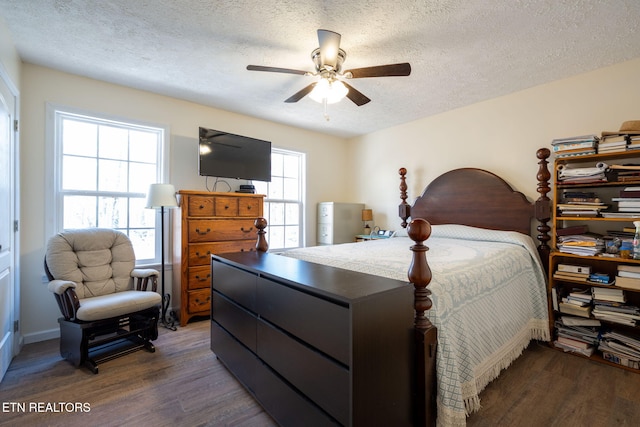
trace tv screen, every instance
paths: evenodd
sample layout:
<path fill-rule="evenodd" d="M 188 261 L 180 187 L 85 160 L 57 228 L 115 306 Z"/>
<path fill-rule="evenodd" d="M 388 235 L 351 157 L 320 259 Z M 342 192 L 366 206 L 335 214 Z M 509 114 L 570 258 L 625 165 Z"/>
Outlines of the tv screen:
<path fill-rule="evenodd" d="M 206 176 L 252 180 L 271 182 L 271 142 L 206 128 L 199 127 L 199 175 Z"/>

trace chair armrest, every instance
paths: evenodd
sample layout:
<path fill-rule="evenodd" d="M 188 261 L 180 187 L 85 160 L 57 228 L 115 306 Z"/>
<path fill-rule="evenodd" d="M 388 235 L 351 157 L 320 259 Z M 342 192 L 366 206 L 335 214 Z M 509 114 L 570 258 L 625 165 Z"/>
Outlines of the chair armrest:
<path fill-rule="evenodd" d="M 148 286 L 149 282 L 151 282 L 151 290 L 156 293 L 157 289 L 157 285 L 159 274 L 158 270 L 150 269 L 134 269 L 131 273 L 131 277 L 135 279 L 135 289 L 139 291 L 146 291 Z"/>
<path fill-rule="evenodd" d="M 69 288 L 75 289 L 76 285 L 73 281 L 62 280 L 58 280 L 54 279 L 49 282 L 48 286 L 48 290 L 58 295 L 61 295 Z"/>
<path fill-rule="evenodd" d="M 70 281 L 53 279 L 55 280 L 50 281 L 48 285 L 48 289 L 53 292 L 62 314 L 66 320 L 75 320 L 77 311 L 79 309 L 80 305 L 79 299 L 75 291 L 76 285 L 74 282 Z"/>

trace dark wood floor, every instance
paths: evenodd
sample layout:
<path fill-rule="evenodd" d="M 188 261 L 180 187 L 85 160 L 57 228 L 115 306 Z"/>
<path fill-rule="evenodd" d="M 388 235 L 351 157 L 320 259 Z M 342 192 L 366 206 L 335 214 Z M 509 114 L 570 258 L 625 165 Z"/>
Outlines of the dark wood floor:
<path fill-rule="evenodd" d="M 209 321 L 193 322 L 175 332 L 162 329 L 156 343 L 157 353 L 138 352 L 103 364 L 97 377 L 83 369 L 76 369 L 59 357 L 56 340 L 27 345 L 11 365 L 0 387 L 0 426 L 53 426 L 231 426 L 250 427 L 275 426 L 274 422 L 228 372 L 209 349 Z M 481 394 L 482 409 L 468 418 L 468 426 L 635 426 L 640 424 L 640 375 L 560 353 L 542 345 L 532 344 L 521 357 Z M 29 412 L 29 405 L 38 402 L 53 404 L 59 402 L 88 404 L 89 412 L 51 412 L 47 413 Z M 6 411 L 10 402 L 25 403 L 27 412 Z"/>

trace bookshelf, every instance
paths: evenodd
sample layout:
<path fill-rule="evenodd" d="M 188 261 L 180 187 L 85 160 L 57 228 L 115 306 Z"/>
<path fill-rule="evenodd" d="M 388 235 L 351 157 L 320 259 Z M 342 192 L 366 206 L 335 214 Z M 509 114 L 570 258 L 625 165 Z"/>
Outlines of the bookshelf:
<path fill-rule="evenodd" d="M 640 171 L 629 165 L 640 165 L 640 149 L 618 152 L 561 157 L 555 155 L 554 164 L 552 232 L 548 287 L 550 322 L 553 339 L 551 345 L 560 350 L 625 369 L 640 373 L 640 346 L 640 321 L 640 260 L 632 259 L 631 241 L 633 237 L 633 221 L 640 221 L 640 208 L 626 208 L 634 198 L 640 201 L 640 194 L 631 193 L 632 189 L 640 191 Z M 633 280 L 619 279 L 621 285 L 628 283 L 637 289 L 618 286 L 618 275 L 632 276 Z M 632 274 L 623 273 L 628 269 Z"/>

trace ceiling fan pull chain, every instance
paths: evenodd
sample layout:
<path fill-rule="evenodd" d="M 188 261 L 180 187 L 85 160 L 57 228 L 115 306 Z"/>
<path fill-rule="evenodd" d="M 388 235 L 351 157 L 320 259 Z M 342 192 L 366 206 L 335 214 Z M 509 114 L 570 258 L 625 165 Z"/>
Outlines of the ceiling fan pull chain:
<path fill-rule="evenodd" d="M 324 117 L 326 121 L 330 121 L 330 117 L 328 114 L 328 106 L 327 97 L 324 97 L 323 99 Z"/>

